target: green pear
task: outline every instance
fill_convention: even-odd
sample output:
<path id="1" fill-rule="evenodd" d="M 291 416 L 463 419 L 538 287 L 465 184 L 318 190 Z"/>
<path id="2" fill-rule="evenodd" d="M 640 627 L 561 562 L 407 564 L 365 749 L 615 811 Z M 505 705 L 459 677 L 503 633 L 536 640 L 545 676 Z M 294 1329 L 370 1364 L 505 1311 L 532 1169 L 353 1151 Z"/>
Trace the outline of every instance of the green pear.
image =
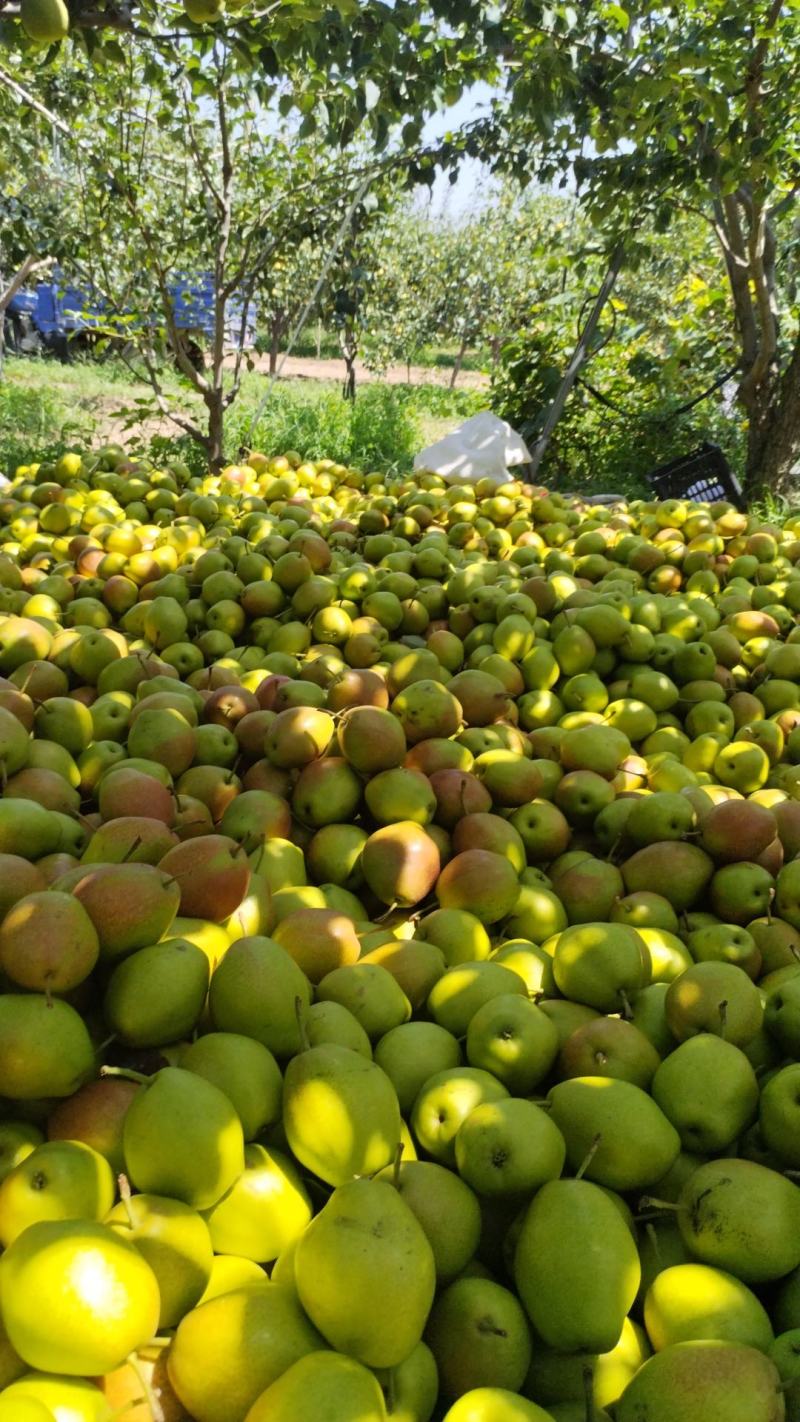
<path id="1" fill-rule="evenodd" d="M 619 1339 L 623 1323 L 639 1288 L 640 1268 L 636 1245 L 617 1208 L 599 1187 L 583 1179 L 549 1181 L 537 1192 L 525 1215 L 517 1241 L 513 1269 L 517 1290 L 535 1329 L 549 1346 L 563 1352 L 609 1352 Z"/>
<path id="2" fill-rule="evenodd" d="M 232 944 L 213 974 L 209 991 L 209 1006 L 212 1022 L 217 1030 L 238 1033 L 258 1040 L 279 1058 L 291 1056 L 300 1050 L 301 1038 L 297 1007 L 298 998 L 304 1009 L 310 1003 L 312 990 L 308 979 L 289 955 L 274 940 L 260 936 L 244 937 Z"/>
<path id="3" fill-rule="evenodd" d="M 763 1013 L 759 991 L 749 977 L 741 968 L 729 963 L 717 961 L 704 961 L 695 964 L 670 983 L 665 1002 L 666 1020 L 671 1031 L 679 1042 L 700 1032 L 711 1032 L 738 1046 L 746 1046 L 758 1032 L 762 1025 Z"/>
<path id="4" fill-rule="evenodd" d="M 759 1111 L 759 1122 L 765 1143 L 788 1168 L 797 1169 L 800 1165 L 800 1144 L 798 1140 L 798 1111 L 800 1104 L 800 1064 L 794 1063 L 773 1074 L 763 1087 Z"/>
<path id="5" fill-rule="evenodd" d="M 138 1191 L 171 1196 L 197 1209 L 207 1209 L 216 1203 L 244 1169 L 244 1143 L 241 1123 L 229 1099 L 212 1083 L 181 1068 L 165 1067 L 142 1085 L 125 1114 L 123 1144 L 127 1174 Z"/>
<path id="6" fill-rule="evenodd" d="M 644 1329 L 629 1318 L 625 1318 L 619 1340 L 611 1350 L 603 1354 L 563 1354 L 547 1348 L 537 1339 L 524 1388 L 525 1394 L 551 1411 L 560 1405 L 580 1407 L 578 1422 L 585 1422 L 587 1383 L 585 1372 L 587 1365 L 591 1367 L 593 1400 L 596 1409 L 613 1405 L 652 1350 Z"/>
<path id="7" fill-rule="evenodd" d="M 294 1294 L 267 1279 L 230 1290 L 189 1311 L 179 1325 L 167 1357 L 168 1379 L 185 1410 L 200 1422 L 230 1422 L 234 1419 L 244 1419 L 257 1398 L 298 1359 L 325 1346 L 324 1340 L 308 1320 Z"/>
<path id="8" fill-rule="evenodd" d="M 614 1012 L 623 1007 L 626 997 L 632 997 L 651 981 L 651 956 L 640 933 L 625 925 L 590 922 L 569 927 L 558 936 L 554 956 L 554 974 L 558 988 L 564 996 L 603 1012 Z"/>
<path id="9" fill-rule="evenodd" d="M 424 1151 L 445 1165 L 455 1168 L 455 1141 L 458 1130 L 469 1114 L 482 1103 L 506 1098 L 509 1094 L 504 1086 L 490 1073 L 477 1068 L 461 1067 L 436 1073 L 424 1083 L 414 1103 L 410 1123 L 414 1137 Z"/>
<path id="10" fill-rule="evenodd" d="M 768 994 L 764 1010 L 764 1024 L 770 1036 L 784 1054 L 796 1058 L 800 1055 L 800 973 L 796 977 L 790 978 Z"/>
<path id="11" fill-rule="evenodd" d="M 200 1300 L 210 1277 L 213 1258 L 212 1244 L 207 1225 L 196 1211 L 176 1200 L 151 1194 L 139 1194 L 123 1198 L 106 1216 L 106 1222 L 136 1246 L 155 1274 L 158 1283 L 161 1302 L 159 1329 L 173 1328 Z"/>
<path id="12" fill-rule="evenodd" d="M 652 1096 L 679 1134 L 685 1150 L 717 1155 L 729 1148 L 757 1116 L 760 1091 L 755 1073 L 744 1052 L 723 1039 L 707 1033 L 702 1033 L 683 1042 L 659 1067 L 652 1082 Z"/>
<path id="13" fill-rule="evenodd" d="M 478 1248 L 481 1231 L 481 1212 L 478 1200 L 470 1187 L 454 1173 L 431 1161 L 403 1160 L 398 1167 L 388 1167 L 376 1177 L 393 1185 L 416 1217 L 426 1235 L 433 1252 L 438 1283 L 448 1283 L 466 1267 Z"/>
<path id="14" fill-rule="evenodd" d="M 306 1014 L 305 1023 L 310 1045 L 314 1046 L 332 1043 L 346 1047 L 363 1055 L 369 1059 L 373 1057 L 372 1046 L 368 1036 L 354 1014 L 335 1000 L 313 1003 Z"/>
<path id="15" fill-rule="evenodd" d="M 12 1170 L 31 1154 L 35 1148 L 44 1141 L 43 1133 L 34 1125 L 25 1121 L 3 1120 L 0 1123 L 0 1184 Z"/>
<path id="16" fill-rule="evenodd" d="M 297 1168 L 288 1156 L 255 1143 L 245 1147 L 245 1169 L 226 1193 L 205 1215 L 215 1252 L 231 1254 L 261 1263 L 272 1262 L 299 1238 L 312 1216 L 311 1204 Z"/>
<path id="17" fill-rule="evenodd" d="M 648 1038 L 634 1025 L 620 1017 L 600 1017 L 576 1029 L 563 1045 L 558 1060 L 559 1075 L 569 1078 L 588 1075 L 605 1076 L 628 1081 L 647 1092 L 660 1064 L 660 1056 Z"/>
<path id="18" fill-rule="evenodd" d="M 435 1294 L 435 1265 L 433 1252 L 415 1216 L 392 1185 L 381 1181 L 362 1179 L 340 1186 L 304 1232 L 295 1251 L 295 1274 L 299 1297 L 309 1318 L 333 1347 L 372 1367 L 391 1367 L 403 1361 L 420 1340 Z"/>
<path id="19" fill-rule="evenodd" d="M 531 1336 L 527 1318 L 517 1298 L 509 1290 L 490 1280 L 473 1277 L 458 1279 L 440 1294 L 431 1312 L 425 1332 L 425 1339 L 435 1358 L 439 1376 L 440 1394 L 447 1398 L 456 1398 L 480 1385 L 490 1385 L 517 1392 L 525 1378 L 531 1358 Z"/>
<path id="20" fill-rule="evenodd" d="M 372 1174 L 386 1166 L 394 1158 L 401 1135 L 400 1109 L 392 1083 L 380 1067 L 357 1052 L 334 1044 L 324 1044 L 299 1053 L 288 1064 L 284 1079 L 283 1124 L 289 1146 L 300 1163 L 330 1185 L 343 1185 L 357 1176 Z"/>
<path id="21" fill-rule="evenodd" d="M 433 1414 L 438 1394 L 438 1375 L 435 1361 L 431 1352 L 425 1343 L 419 1343 L 401 1364 L 390 1370 L 374 1370 L 383 1391 L 388 1422 L 427 1422 Z"/>
<path id="22" fill-rule="evenodd" d="M 422 918 L 416 927 L 415 935 L 439 947 L 443 954 L 448 968 L 462 962 L 487 959 L 491 950 L 491 941 L 485 927 L 475 915 L 461 909 L 437 909 Z"/>
<path id="23" fill-rule="evenodd" d="M 632 1023 L 651 1043 L 660 1057 L 664 1058 L 674 1049 L 676 1041 L 666 1021 L 666 997 L 669 985 L 664 982 L 650 984 L 638 994 L 633 1005 Z"/>
<path id="24" fill-rule="evenodd" d="M 785 1415 L 779 1375 L 773 1363 L 756 1349 L 734 1342 L 703 1340 L 675 1344 L 647 1360 L 626 1389 L 616 1408 L 615 1422 L 712 1422 L 781 1422 Z"/>
<path id="25" fill-rule="evenodd" d="M 109 1027 L 124 1044 L 133 1047 L 159 1047 L 188 1036 L 197 1025 L 205 1003 L 209 979 L 209 965 L 205 954 L 193 944 L 179 938 L 143 948 L 118 963 L 111 976 L 104 1000 L 104 1015 Z"/>
<path id="26" fill-rule="evenodd" d="M 790 1419 L 797 1416 L 800 1408 L 800 1330 L 793 1329 L 777 1336 L 769 1351 L 769 1355 L 779 1373 L 786 1403 L 787 1415 Z"/>
<path id="27" fill-rule="evenodd" d="M 545 1411 L 537 1405 L 506 1389 L 495 1387 L 481 1387 L 463 1394 L 444 1415 L 443 1422 L 553 1422 L 553 1414 Z M 596 1422 L 603 1422 L 601 1417 Z"/>
<path id="28" fill-rule="evenodd" d="M 74 1008 L 59 999 L 33 993 L 25 994 L 0 994 L 0 1079 L 4 1096 L 12 1100 L 30 1100 L 45 1097 L 68 1097 L 96 1070 L 95 1053 L 85 1024 Z"/>
<path id="29" fill-rule="evenodd" d="M 542 999 L 538 1004 L 543 1013 L 550 1018 L 556 1028 L 558 1036 L 558 1046 L 560 1051 L 566 1041 L 577 1028 L 589 1022 L 598 1020 L 601 1014 L 583 1004 L 555 997 Z"/>
<path id="30" fill-rule="evenodd" d="M 283 1088 L 281 1073 L 271 1052 L 258 1041 L 235 1033 L 213 1032 L 199 1038 L 182 1052 L 179 1063 L 182 1069 L 195 1073 L 214 1084 L 228 1096 L 239 1115 L 246 1141 L 251 1141 L 265 1129 L 280 1120 Z"/>
<path id="31" fill-rule="evenodd" d="M 470 1065 L 490 1072 L 511 1091 L 521 1096 L 529 1095 L 548 1074 L 554 1063 L 558 1048 L 558 1036 L 555 1026 L 545 1013 L 526 997 L 514 994 L 500 994 L 482 1005 L 470 1019 L 467 1030 L 466 1053 Z"/>
<path id="32" fill-rule="evenodd" d="M 410 1112 L 423 1085 L 436 1073 L 458 1067 L 462 1062 L 461 1049 L 455 1037 L 435 1022 L 413 1021 L 396 1026 L 377 1042 L 374 1053 L 375 1061 L 388 1075 L 396 1090 L 401 1112 L 405 1117 Z"/>
<path id="33" fill-rule="evenodd" d="M 334 1001 L 347 1008 L 361 1025 L 371 1041 L 375 1041 L 393 1028 L 408 1020 L 412 1012 L 411 1004 L 397 981 L 388 970 L 377 964 L 360 962 L 334 969 L 323 977 L 316 988 L 319 1001 Z"/>
<path id="34" fill-rule="evenodd" d="M 567 1152 L 564 1137 L 545 1111 L 526 1099 L 509 1098 L 480 1105 L 466 1118 L 455 1137 L 456 1164 L 460 1175 L 481 1197 L 526 1196 L 549 1180 L 557 1179 L 561 1174 Z"/>
<path id="35" fill-rule="evenodd" d="M 615 1190 L 626 1191 L 644 1188 L 665 1173 L 679 1153 L 681 1144 L 678 1134 L 654 1100 L 638 1087 L 626 1081 L 594 1076 L 560 1082 L 549 1092 L 550 1118 L 565 1138 L 567 1159 L 571 1168 L 576 1171 L 584 1164 L 587 1179 Z"/>
<path id="36" fill-rule="evenodd" d="M 800 1264 L 800 1188 L 774 1170 L 748 1159 L 712 1159 L 694 1171 L 681 1191 L 678 1201 L 678 1223 L 687 1247 L 699 1261 L 726 1270 L 747 1284 L 756 1284 L 781 1278 Z"/>
<path id="37" fill-rule="evenodd" d="M 297 1361 L 262 1393 L 247 1414 L 247 1422 L 294 1422 L 302 1416 L 314 1417 L 315 1422 L 384 1422 L 386 1415 L 382 1390 L 374 1373 L 351 1358 L 332 1351 L 317 1351 L 309 1354 Z"/>
<path id="38" fill-rule="evenodd" d="M 481 961 L 461 964 L 448 969 L 433 987 L 428 998 L 428 1012 L 435 1021 L 458 1039 L 465 1035 L 471 1020 L 480 1007 L 495 997 L 512 995 L 527 996 L 525 982 L 510 969 L 495 961 Z"/>
<path id="39" fill-rule="evenodd" d="M 753 1292 L 731 1274 L 702 1264 L 686 1263 L 663 1269 L 653 1281 L 646 1295 L 644 1306 L 645 1325 L 654 1350 L 660 1351 L 676 1343 L 706 1339 L 724 1340 L 748 1345 L 768 1353 L 774 1341 L 773 1330 L 766 1310 Z"/>
<path id="40" fill-rule="evenodd" d="M 8 1174 L 0 1187 L 0 1242 L 6 1248 L 29 1226 L 44 1220 L 102 1219 L 113 1203 L 115 1194 L 114 1179 L 108 1162 L 96 1151 L 82 1142 L 57 1140 L 41 1143 Z"/>

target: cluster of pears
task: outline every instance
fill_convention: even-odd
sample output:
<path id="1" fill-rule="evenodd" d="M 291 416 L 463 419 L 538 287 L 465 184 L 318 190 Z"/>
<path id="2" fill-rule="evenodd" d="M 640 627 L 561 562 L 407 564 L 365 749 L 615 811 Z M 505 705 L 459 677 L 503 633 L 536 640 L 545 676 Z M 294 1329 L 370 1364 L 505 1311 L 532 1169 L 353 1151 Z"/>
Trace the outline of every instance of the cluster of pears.
<path id="1" fill-rule="evenodd" d="M 288 452 L 197 477 L 178 462 L 161 471 L 111 448 L 18 468 L 0 511 L 0 1422 L 549 1422 L 777 1422 L 800 1419 L 800 715 L 800 519 L 768 526 L 726 504 L 638 503 L 599 509 L 520 484 L 446 487 L 434 474 L 392 480 Z"/>

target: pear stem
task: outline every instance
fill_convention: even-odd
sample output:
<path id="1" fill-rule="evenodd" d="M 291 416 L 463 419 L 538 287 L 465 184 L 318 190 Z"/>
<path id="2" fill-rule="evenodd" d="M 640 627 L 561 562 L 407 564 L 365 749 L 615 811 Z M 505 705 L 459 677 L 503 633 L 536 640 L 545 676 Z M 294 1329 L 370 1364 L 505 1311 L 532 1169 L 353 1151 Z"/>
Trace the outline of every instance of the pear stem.
<path id="1" fill-rule="evenodd" d="M 117 1178 L 121 1202 L 125 1210 L 130 1228 L 135 1230 L 135 1222 L 131 1206 L 131 1190 L 128 1178 L 123 1172 Z"/>
<path id="2" fill-rule="evenodd" d="M 298 995 L 295 999 L 295 1012 L 300 1040 L 300 1047 L 301 1051 L 306 1051 L 310 1049 L 311 1043 L 308 1032 L 307 1026 L 303 1012 L 303 1001 Z"/>
<path id="3" fill-rule="evenodd" d="M 114 1076 L 129 1080 L 140 1085 L 146 1085 L 152 1080 L 152 1076 L 136 1071 L 131 1068 L 104 1065 L 100 1069 L 100 1077 L 110 1077 Z"/>
<path id="4" fill-rule="evenodd" d="M 673 1213 L 681 1213 L 681 1208 L 677 1203 L 664 1201 L 654 1197 L 645 1196 L 640 1199 L 639 1203 L 640 1207 Z M 636 1218 L 643 1218 L 643 1216 L 639 1216 Z"/>
<path id="5" fill-rule="evenodd" d="M 578 1180 L 582 1179 L 585 1172 L 590 1164 L 600 1145 L 602 1140 L 602 1136 L 599 1132 L 594 1138 L 590 1147 L 576 1174 L 575 1178 Z"/>
<path id="6" fill-rule="evenodd" d="M 143 1391 L 145 1401 L 151 1415 L 152 1422 L 165 1422 L 164 1413 L 147 1379 L 136 1355 L 132 1353 L 128 1356 L 128 1361 Z"/>

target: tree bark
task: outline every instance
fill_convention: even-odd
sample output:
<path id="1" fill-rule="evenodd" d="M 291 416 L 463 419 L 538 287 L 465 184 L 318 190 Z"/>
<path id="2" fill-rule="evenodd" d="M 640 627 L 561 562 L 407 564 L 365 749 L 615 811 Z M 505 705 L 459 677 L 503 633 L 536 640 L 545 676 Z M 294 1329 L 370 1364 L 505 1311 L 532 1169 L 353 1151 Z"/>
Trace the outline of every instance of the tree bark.
<path id="1" fill-rule="evenodd" d="M 798 336 L 792 356 L 782 375 L 768 389 L 762 387 L 749 415 L 747 461 L 745 491 L 749 497 L 770 492 L 779 497 L 789 496 L 797 482 L 795 471 L 800 461 L 800 336 Z"/>
<path id="2" fill-rule="evenodd" d="M 274 320 L 272 324 L 269 357 L 269 376 L 275 376 L 280 352 L 280 328 L 277 320 Z"/>
<path id="3" fill-rule="evenodd" d="M 539 469 L 551 437 L 565 406 L 577 378 L 588 357 L 592 339 L 597 329 L 604 308 L 612 292 L 623 261 L 624 248 L 621 243 L 613 253 L 601 287 L 579 337 L 556 394 L 547 413 L 542 430 L 532 449 L 528 478 L 533 481 Z"/>
<path id="4" fill-rule="evenodd" d="M 467 348 L 467 339 L 465 335 L 462 340 L 454 361 L 449 384 L 450 389 L 454 388 L 461 370 L 462 365 Z"/>
<path id="5" fill-rule="evenodd" d="M 221 467 L 223 460 L 224 409 L 223 394 L 221 386 L 210 391 L 205 398 L 208 412 L 208 419 L 207 423 L 208 435 L 206 445 L 210 465 L 214 469 Z"/>

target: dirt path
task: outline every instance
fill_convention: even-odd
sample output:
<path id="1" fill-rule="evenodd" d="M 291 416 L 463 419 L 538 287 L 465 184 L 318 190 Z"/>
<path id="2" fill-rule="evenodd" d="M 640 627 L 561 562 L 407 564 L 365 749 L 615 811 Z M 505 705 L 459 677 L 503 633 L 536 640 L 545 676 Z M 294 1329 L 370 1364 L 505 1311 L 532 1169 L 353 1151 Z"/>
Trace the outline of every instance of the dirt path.
<path id="1" fill-rule="evenodd" d="M 390 384 L 408 384 L 418 384 L 432 384 L 449 387 L 452 371 L 445 367 L 427 367 L 412 365 L 409 371 L 405 365 L 390 366 L 383 374 L 377 374 L 366 369 L 361 362 L 356 362 L 356 376 L 357 384 L 377 381 Z M 299 378 L 342 381 L 344 377 L 344 362 L 339 359 L 318 359 L 311 357 L 287 356 L 281 370 L 281 378 Z M 489 378 L 481 372 L 461 371 L 455 389 L 477 389 L 488 388 Z M 255 356 L 254 367 L 259 373 L 269 374 L 269 356 Z"/>

